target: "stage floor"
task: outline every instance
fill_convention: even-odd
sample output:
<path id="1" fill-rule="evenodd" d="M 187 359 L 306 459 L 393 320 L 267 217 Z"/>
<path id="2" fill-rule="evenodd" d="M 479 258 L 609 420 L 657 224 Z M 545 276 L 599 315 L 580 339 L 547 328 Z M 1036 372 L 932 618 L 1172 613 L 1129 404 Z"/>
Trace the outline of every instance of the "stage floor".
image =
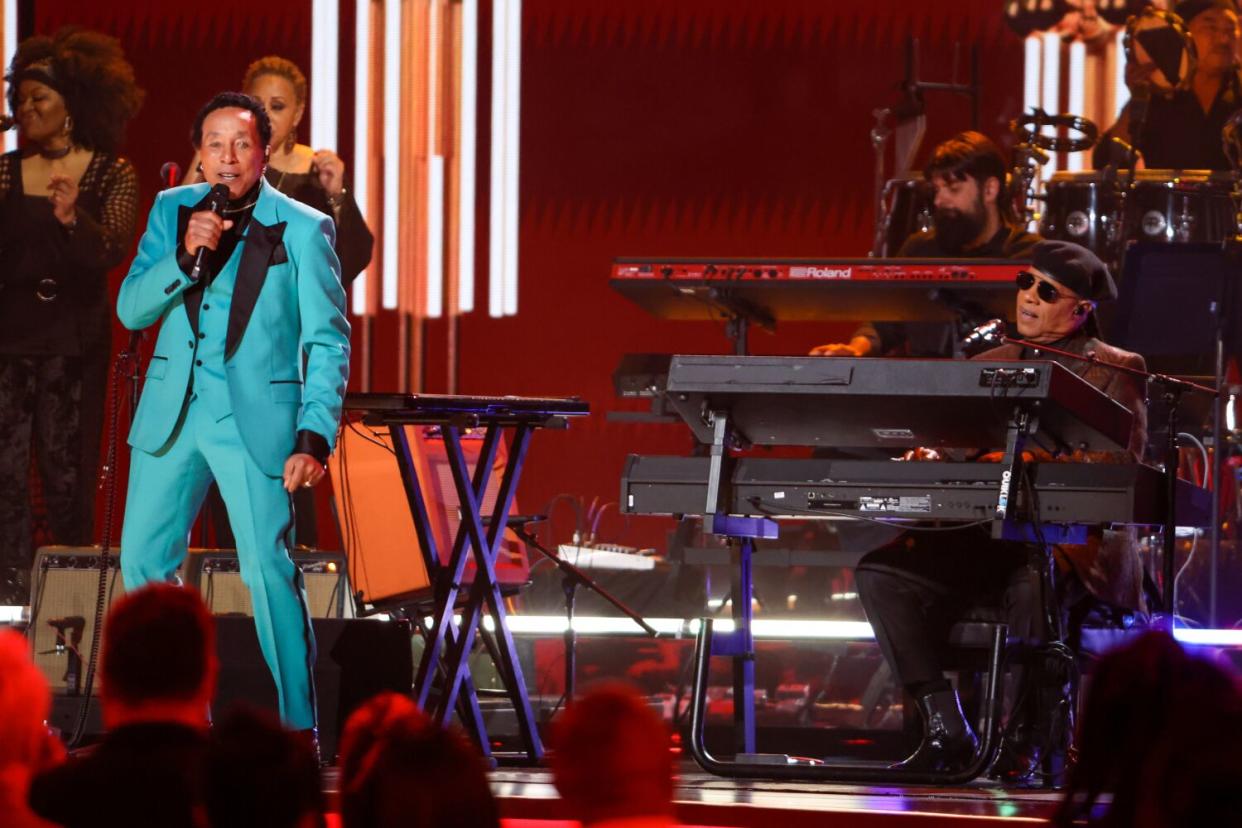
<path id="1" fill-rule="evenodd" d="M 686 826 L 732 826 L 738 828 L 821 828 L 829 824 L 836 828 L 913 825 L 929 828 L 944 826 L 1046 824 L 1062 798 L 1059 791 L 1007 789 L 983 784 L 961 787 L 885 787 L 848 784 L 788 782 L 726 779 L 706 774 L 691 762 L 683 762 L 675 792 L 678 821 Z M 554 787 L 550 770 L 502 768 L 491 773 L 492 789 L 499 802 L 506 828 L 559 828 L 571 824 Z M 336 777 L 334 768 L 324 775 L 330 801 L 335 801 Z"/>

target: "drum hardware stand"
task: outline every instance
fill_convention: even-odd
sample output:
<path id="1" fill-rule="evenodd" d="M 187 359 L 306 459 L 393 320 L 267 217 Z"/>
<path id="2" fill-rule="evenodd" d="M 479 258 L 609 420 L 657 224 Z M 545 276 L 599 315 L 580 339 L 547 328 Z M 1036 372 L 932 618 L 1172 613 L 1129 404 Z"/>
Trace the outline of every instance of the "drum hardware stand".
<path id="1" fill-rule="evenodd" d="M 919 80 L 918 39 L 910 36 L 906 42 L 905 75 L 899 86 L 901 99 L 894 106 L 872 110 L 876 123 L 869 134 L 875 156 L 874 179 L 875 229 L 871 257 L 878 257 L 885 253 L 883 235 L 888 216 L 885 160 L 887 143 L 895 131 L 898 140 L 895 149 L 894 174 L 902 173 L 910 169 L 921 144 L 925 130 L 926 108 L 923 93 L 929 91 L 948 92 L 968 97 L 971 105 L 971 129 L 978 129 L 980 120 L 980 95 L 979 48 L 977 44 L 970 45 L 969 64 L 970 80 L 965 83 L 957 81 L 961 43 L 955 43 L 952 79 L 949 83 Z M 891 117 L 895 119 L 896 127 L 890 127 L 886 121 Z"/>
<path id="2" fill-rule="evenodd" d="M 658 636 L 658 631 L 647 623 L 644 618 L 610 593 L 587 575 L 578 567 L 543 547 L 535 536 L 526 529 L 526 525 L 547 520 L 545 515 L 529 516 L 511 516 L 505 525 L 530 547 L 534 549 L 555 565 L 563 576 L 562 585 L 565 597 L 566 617 L 566 627 L 564 633 L 565 662 L 564 685 L 564 697 L 566 705 L 572 704 L 575 695 L 576 677 L 576 631 L 573 624 L 576 593 L 578 586 L 584 586 L 600 596 L 642 628 L 646 634 L 654 638 Z"/>
<path id="3" fill-rule="evenodd" d="M 1090 150 L 1095 144 L 1099 135 L 1098 127 L 1089 119 L 1074 115 L 1050 115 L 1041 108 L 1033 107 L 1031 112 L 1010 122 L 1010 131 L 1019 141 L 1014 150 L 1014 161 L 1013 170 L 1016 182 L 1021 183 L 1025 215 L 1028 224 L 1035 219 L 1033 204 L 1036 199 L 1033 183 L 1039 168 L 1049 161 L 1049 152 L 1076 152 Z M 1063 136 L 1059 134 L 1047 135 L 1042 131 L 1050 126 L 1059 132 L 1062 128 L 1080 133 L 1077 137 Z"/>

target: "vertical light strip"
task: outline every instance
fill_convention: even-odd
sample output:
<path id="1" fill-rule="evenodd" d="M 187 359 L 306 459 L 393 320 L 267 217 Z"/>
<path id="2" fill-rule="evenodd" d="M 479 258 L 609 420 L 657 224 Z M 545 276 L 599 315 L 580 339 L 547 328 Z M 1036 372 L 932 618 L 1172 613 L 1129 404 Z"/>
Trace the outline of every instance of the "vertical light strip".
<path id="1" fill-rule="evenodd" d="M 474 275 L 476 150 L 477 63 L 478 41 L 478 0 L 462 0 L 462 37 L 460 63 L 460 82 L 459 102 L 460 110 L 457 153 L 459 166 L 458 223 L 458 312 L 466 313 L 474 310 Z"/>
<path id="2" fill-rule="evenodd" d="M 522 1 L 509 0 L 507 12 L 507 50 L 505 125 L 506 179 L 504 187 L 505 211 L 504 259 L 505 263 L 503 305 L 505 315 L 516 315 L 518 309 L 519 182 L 520 136 Z"/>
<path id="3" fill-rule="evenodd" d="M 507 50 L 506 21 L 509 0 L 493 0 L 492 43 L 491 124 L 490 133 L 489 244 L 489 316 L 500 317 L 504 315 L 504 226 L 503 219 L 505 203 L 504 192 L 506 154 L 505 149 L 505 122 Z"/>
<path id="4" fill-rule="evenodd" d="M 1069 48 L 1068 112 L 1081 116 L 1085 114 L 1086 71 L 1086 45 L 1080 41 L 1074 41 Z M 1081 171 L 1088 156 L 1087 152 L 1076 152 L 1068 154 L 1067 169 L 1073 172 Z"/>
<path id="5" fill-rule="evenodd" d="M 1042 107 L 1047 114 L 1052 115 L 1059 114 L 1060 70 L 1061 36 L 1054 32 L 1049 32 L 1042 35 L 1043 54 L 1042 69 Z M 1052 154 L 1053 170 L 1060 170 L 1060 158 L 1058 154 Z M 1045 127 L 1042 133 L 1053 137 L 1056 131 L 1049 127 Z"/>
<path id="6" fill-rule="evenodd" d="M 1124 47 L 1125 27 L 1118 29 L 1116 34 L 1113 52 L 1114 62 L 1114 76 L 1113 80 L 1114 94 L 1114 118 L 1118 117 L 1130 98 L 1130 92 L 1125 80 L 1126 57 Z"/>
<path id="7" fill-rule="evenodd" d="M 1023 113 L 1027 114 L 1040 106 L 1040 102 L 1042 55 L 1042 45 L 1038 36 L 1031 35 L 1024 40 L 1024 76 Z"/>
<path id="8" fill-rule="evenodd" d="M 382 241 L 383 250 L 382 308 L 395 310 L 398 304 L 399 250 L 400 166 L 399 162 L 401 131 L 402 0 L 385 0 L 384 68 L 383 195 Z"/>
<path id="9" fill-rule="evenodd" d="M 0 0 L 3 7 L 3 51 L 0 55 L 3 59 L 3 66 L 7 67 L 11 62 L 17 46 L 17 12 L 18 0 Z M 17 130 L 13 129 L 4 133 L 3 146 L 5 151 L 15 151 L 17 147 Z M 0 83 L 0 89 L 4 85 Z"/>
<path id="10" fill-rule="evenodd" d="M 338 135 L 339 29 L 339 0 L 313 0 L 311 25 L 312 29 L 310 87 L 311 121 L 310 126 L 310 141 L 312 149 L 327 148 L 335 149 L 339 146 Z M 347 274 L 347 279 L 357 274 Z"/>
<path id="11" fill-rule="evenodd" d="M 357 0 L 355 19 L 355 90 L 353 186 L 355 199 L 365 220 L 369 219 L 367 213 L 369 201 L 369 174 L 370 78 L 371 0 Z M 365 315 L 367 311 L 367 278 L 365 274 L 352 283 L 352 310 L 355 315 Z"/>
<path id="12" fill-rule="evenodd" d="M 427 189 L 426 246 L 426 278 L 425 315 L 437 319 L 443 314 L 444 296 L 444 214 L 445 161 L 440 143 L 440 75 L 443 46 L 441 10 L 441 0 L 432 0 L 428 5 L 427 60 L 427 100 L 426 104 L 427 152 L 428 164 L 426 182 Z"/>

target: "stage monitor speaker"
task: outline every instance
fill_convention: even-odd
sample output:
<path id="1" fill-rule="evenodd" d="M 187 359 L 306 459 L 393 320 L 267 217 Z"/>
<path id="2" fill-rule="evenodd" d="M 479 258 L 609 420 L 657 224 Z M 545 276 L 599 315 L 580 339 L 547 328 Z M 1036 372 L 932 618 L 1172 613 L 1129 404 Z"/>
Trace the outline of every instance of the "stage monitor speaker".
<path id="1" fill-rule="evenodd" d="M 317 651 L 315 669 L 321 748 L 324 758 L 331 760 L 335 755 L 340 734 L 351 712 L 378 692 L 387 691 L 409 694 L 413 680 L 413 657 L 409 626 L 405 622 L 370 619 L 313 619 Z M 233 704 L 242 703 L 274 711 L 278 710 L 274 683 L 260 651 L 252 618 L 218 617 L 217 621 L 217 650 L 220 668 L 212 718 L 218 721 Z"/>
<path id="2" fill-rule="evenodd" d="M 209 609 L 214 615 L 253 615 L 249 591 L 242 581 L 236 551 L 229 549 L 196 549 L 191 551 L 185 566 L 187 585 L 198 589 Z M 345 555 L 341 552 L 295 550 L 292 555 L 294 563 L 301 569 L 311 618 L 354 618 L 352 601 L 348 600 L 349 584 Z"/>
<path id="3" fill-rule="evenodd" d="M 34 661 L 56 691 L 77 692 L 82 689 L 94 626 L 98 584 L 100 548 L 94 547 L 44 546 L 37 549 L 33 569 L 29 635 Z M 116 550 L 111 555 L 107 579 L 106 608 L 125 593 Z M 95 686 L 98 690 L 98 671 Z"/>
<path id="4" fill-rule="evenodd" d="M 388 427 L 375 427 L 356 421 L 344 424 L 329 465 L 355 599 L 361 612 L 369 612 L 405 602 L 429 600 L 433 592 L 426 551 L 420 548 Z M 460 506 L 439 428 L 408 424 L 405 428 L 426 504 L 440 565 L 447 563 L 460 521 Z M 497 577 L 501 584 L 525 584 L 529 579 L 529 563 L 525 546 L 507 529 L 497 561 Z M 481 511 L 488 516 L 494 507 L 508 453 L 503 441 L 499 444 Z M 472 472 L 480 456 L 483 431 L 464 435 L 461 443 L 467 464 Z M 465 583 L 473 581 L 474 563 L 471 557 L 464 576 Z M 520 513 L 515 500 L 510 514 Z"/>

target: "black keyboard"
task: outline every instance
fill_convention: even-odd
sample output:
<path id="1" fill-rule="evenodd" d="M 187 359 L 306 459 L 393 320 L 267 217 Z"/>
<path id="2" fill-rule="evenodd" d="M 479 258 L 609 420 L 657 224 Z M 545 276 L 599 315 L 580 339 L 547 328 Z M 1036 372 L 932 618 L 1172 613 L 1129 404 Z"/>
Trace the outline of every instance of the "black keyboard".
<path id="1" fill-rule="evenodd" d="M 1002 466 L 993 463 L 897 462 L 882 460 L 854 460 L 746 457 L 738 460 L 726 490 L 730 495 L 724 509 L 731 514 L 809 519 L 841 517 L 914 520 L 983 521 L 994 517 Z M 1046 523 L 1158 525 L 1163 521 L 1165 498 L 1163 472 L 1143 464 L 1032 463 L 1026 466 L 1038 511 L 1026 486 L 1016 486 L 1019 512 Z M 622 510 L 627 513 L 656 515 L 703 514 L 706 500 L 709 458 L 696 457 L 629 456 L 622 482 Z M 1206 491 L 1179 479 L 1177 515 L 1179 526 L 1210 526 L 1210 497 Z"/>
<path id="2" fill-rule="evenodd" d="M 703 443 L 712 443 L 714 412 L 725 412 L 736 435 L 752 445 L 792 445 L 818 447 L 886 447 L 894 450 L 920 446 L 995 448 L 1004 446 L 1008 420 L 1015 408 L 1024 408 L 1038 416 L 1032 443 L 1055 453 L 1067 450 L 1124 451 L 1128 446 L 1134 414 L 1062 365 L 1046 361 L 1006 361 L 730 356 L 674 356 L 668 371 L 666 399 Z"/>
<path id="3" fill-rule="evenodd" d="M 512 396 L 480 396 L 359 392 L 347 394 L 344 404 L 345 409 L 383 416 L 384 419 L 399 419 L 410 422 L 433 421 L 464 416 L 475 417 L 481 420 L 516 420 L 589 415 L 589 403 L 577 398 L 535 398 Z"/>

